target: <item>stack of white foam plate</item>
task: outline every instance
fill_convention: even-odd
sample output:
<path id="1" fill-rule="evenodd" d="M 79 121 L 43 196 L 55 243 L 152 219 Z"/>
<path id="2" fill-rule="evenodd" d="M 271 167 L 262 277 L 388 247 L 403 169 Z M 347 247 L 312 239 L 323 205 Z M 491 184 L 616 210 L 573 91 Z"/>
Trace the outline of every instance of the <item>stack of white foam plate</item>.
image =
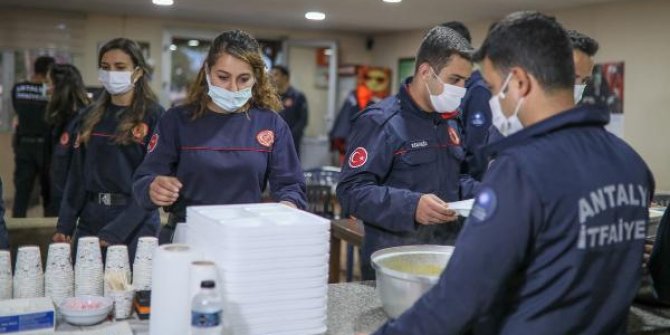
<path id="1" fill-rule="evenodd" d="M 197 248 L 218 265 L 221 279 L 220 288 L 224 302 L 224 321 L 226 329 L 236 334 L 289 334 L 296 335 L 321 334 L 326 332 L 327 285 L 330 229 L 330 222 L 320 217 L 279 204 L 260 204 L 254 205 L 213 206 L 191 207 L 187 210 L 187 224 L 189 228 L 187 243 Z"/>

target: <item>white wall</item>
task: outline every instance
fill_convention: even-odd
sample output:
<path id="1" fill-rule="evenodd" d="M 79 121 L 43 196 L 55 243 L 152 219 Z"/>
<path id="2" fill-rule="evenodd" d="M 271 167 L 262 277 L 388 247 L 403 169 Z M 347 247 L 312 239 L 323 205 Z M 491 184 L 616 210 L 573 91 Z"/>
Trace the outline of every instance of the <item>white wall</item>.
<path id="1" fill-rule="evenodd" d="M 643 157 L 654 173 L 658 190 L 670 190 L 670 149 L 668 149 L 668 127 L 670 127 L 670 21 L 667 16 L 670 12 L 670 0 L 640 0 L 634 1 L 582 7 L 577 9 L 563 10 L 552 13 L 566 28 L 578 30 L 595 38 L 600 44 L 601 48 L 596 58 L 596 62 L 625 61 L 624 104 L 625 121 L 624 128 L 625 140 L 631 144 Z M 386 34 L 376 36 L 372 58 L 375 65 L 387 66 L 397 70 L 398 58 L 413 57 L 425 31 L 413 31 L 399 34 Z M 491 21 L 467 23 L 473 36 L 473 43 L 476 47 L 481 44 Z M 398 83 L 393 85 L 397 89 Z"/>

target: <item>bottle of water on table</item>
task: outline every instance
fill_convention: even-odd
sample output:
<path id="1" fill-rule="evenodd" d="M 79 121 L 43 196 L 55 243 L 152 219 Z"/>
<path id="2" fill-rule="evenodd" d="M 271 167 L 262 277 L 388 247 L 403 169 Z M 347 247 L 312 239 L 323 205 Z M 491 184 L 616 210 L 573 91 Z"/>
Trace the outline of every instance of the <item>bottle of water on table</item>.
<path id="1" fill-rule="evenodd" d="M 201 282 L 201 291 L 193 298 L 191 316 L 191 335 L 221 335 L 223 331 L 222 309 L 222 300 L 217 289 L 214 281 L 209 280 Z"/>

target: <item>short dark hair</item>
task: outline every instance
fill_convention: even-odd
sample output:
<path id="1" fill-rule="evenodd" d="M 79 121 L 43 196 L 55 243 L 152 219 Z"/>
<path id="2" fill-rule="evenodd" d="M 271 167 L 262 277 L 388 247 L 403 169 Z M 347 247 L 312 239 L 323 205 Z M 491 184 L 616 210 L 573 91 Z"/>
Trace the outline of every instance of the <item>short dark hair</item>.
<path id="1" fill-rule="evenodd" d="M 39 56 L 34 62 L 34 73 L 40 75 L 46 75 L 48 72 L 51 66 L 55 63 L 55 59 L 53 57 L 47 56 Z"/>
<path id="2" fill-rule="evenodd" d="M 276 70 L 283 74 L 284 76 L 289 77 L 290 77 L 290 73 L 287 67 L 286 67 L 282 65 L 275 65 L 271 68 L 274 70 Z"/>
<path id="3" fill-rule="evenodd" d="M 592 57 L 598 52 L 599 46 L 598 42 L 594 39 L 586 35 L 575 30 L 568 30 L 567 32 L 570 39 L 572 43 L 573 48 L 579 50 Z"/>
<path id="4" fill-rule="evenodd" d="M 450 21 L 442 24 L 440 25 L 442 26 L 453 29 L 466 39 L 468 43 L 472 43 L 470 31 L 469 30 L 462 22 L 458 21 Z"/>
<path id="5" fill-rule="evenodd" d="M 466 59 L 471 60 L 473 50 L 470 44 L 464 37 L 454 30 L 450 28 L 442 26 L 436 26 L 431 29 L 424 37 L 416 56 L 415 74 L 421 64 L 427 63 L 438 73 L 447 65 L 452 55 L 457 54 Z"/>
<path id="6" fill-rule="evenodd" d="M 547 90 L 570 88 L 574 85 L 574 67 L 572 55 L 572 45 L 565 30 L 554 18 L 535 11 L 525 11 L 511 14 L 499 22 L 495 26 L 489 33 L 481 47 L 474 56 L 475 61 L 480 62 L 485 58 L 489 59 L 497 70 L 504 74 L 511 68 L 517 66 L 523 68 L 536 78 L 542 87 Z"/>

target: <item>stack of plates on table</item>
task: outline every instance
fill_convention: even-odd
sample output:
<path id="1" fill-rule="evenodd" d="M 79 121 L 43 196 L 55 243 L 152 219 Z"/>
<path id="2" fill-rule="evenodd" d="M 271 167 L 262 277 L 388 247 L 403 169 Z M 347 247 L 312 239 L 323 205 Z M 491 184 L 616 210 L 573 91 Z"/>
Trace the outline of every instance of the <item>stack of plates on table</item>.
<path id="1" fill-rule="evenodd" d="M 71 251 L 69 243 L 54 243 L 49 246 L 47 260 L 45 275 L 45 296 L 51 297 L 55 305 L 59 305 L 63 299 L 74 296 L 74 272 L 71 261 Z"/>
<path id="2" fill-rule="evenodd" d="M 224 327 L 235 334 L 289 334 L 294 335 L 321 334 L 326 332 L 326 317 L 330 221 L 320 217 L 279 204 L 258 204 L 251 205 L 211 206 L 191 207 L 187 208 L 187 223 L 189 230 L 186 239 L 188 244 L 198 249 L 217 264 L 221 280 L 219 285 L 224 303 Z"/>
<path id="3" fill-rule="evenodd" d="M 23 246 L 18 248 L 17 258 L 13 281 L 13 295 L 14 299 L 19 299 L 40 297 L 44 297 L 44 274 L 42 269 L 41 254 L 38 246 Z"/>
<path id="4" fill-rule="evenodd" d="M 75 269 L 75 296 L 89 295 L 98 296 L 103 296 L 103 267 L 101 250 L 99 244 L 99 239 L 96 237 L 83 237 L 78 240 Z"/>

